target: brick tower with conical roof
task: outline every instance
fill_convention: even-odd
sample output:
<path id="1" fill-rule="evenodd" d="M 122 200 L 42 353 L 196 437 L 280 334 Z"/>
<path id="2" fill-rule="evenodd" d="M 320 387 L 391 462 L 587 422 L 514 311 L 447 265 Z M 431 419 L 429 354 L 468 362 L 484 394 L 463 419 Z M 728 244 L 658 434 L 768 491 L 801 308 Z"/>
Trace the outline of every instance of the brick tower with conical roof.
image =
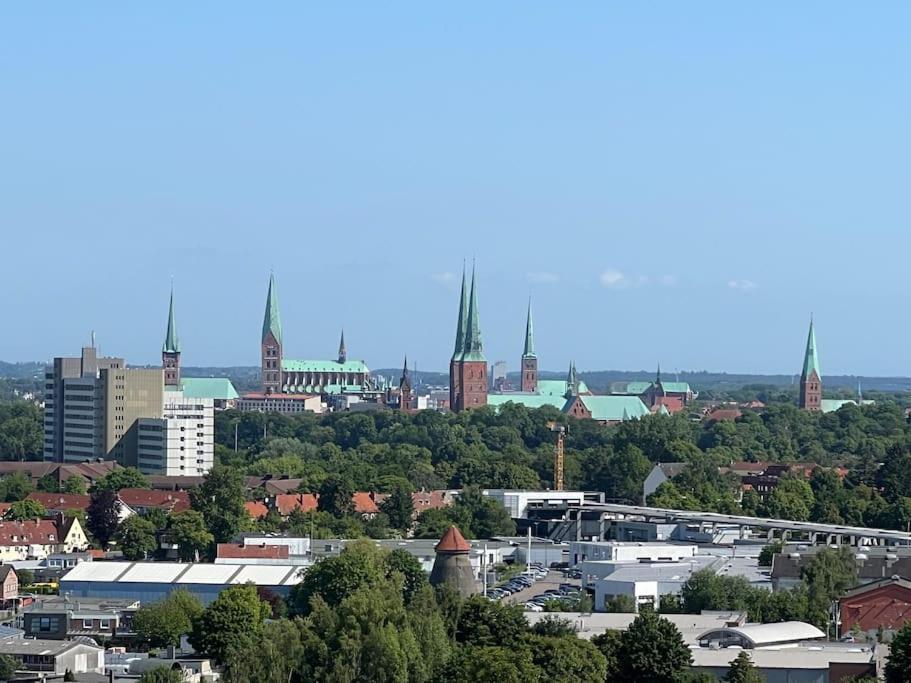
<path id="1" fill-rule="evenodd" d="M 448 529 L 435 547 L 436 556 L 430 576 L 430 583 L 435 586 L 446 584 L 465 597 L 478 593 L 479 587 L 470 560 L 471 546 L 461 533 L 457 527 L 453 525 Z"/>
<path id="2" fill-rule="evenodd" d="M 282 389 L 282 330 L 277 291 L 274 275 L 273 273 L 270 278 L 261 339 L 261 381 L 263 393 L 280 393 Z"/>
<path id="3" fill-rule="evenodd" d="M 809 331 L 800 381 L 799 408 L 810 411 L 820 411 L 822 407 L 822 385 L 815 337 L 814 324 L 811 316 Z"/>
<path id="4" fill-rule="evenodd" d="M 174 308 L 174 294 L 172 285 L 170 297 L 169 310 L 166 335 L 162 348 L 162 367 L 164 371 L 164 386 L 173 388 L 180 387 L 180 366 L 181 348 L 177 332 Z"/>

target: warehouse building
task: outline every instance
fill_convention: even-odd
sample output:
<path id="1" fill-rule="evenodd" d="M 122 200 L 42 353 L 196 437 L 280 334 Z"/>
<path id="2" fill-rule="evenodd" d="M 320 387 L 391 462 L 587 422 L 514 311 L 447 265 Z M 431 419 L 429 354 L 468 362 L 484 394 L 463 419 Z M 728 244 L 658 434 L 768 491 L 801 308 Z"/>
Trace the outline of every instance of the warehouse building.
<path id="1" fill-rule="evenodd" d="M 301 567 L 294 565 L 265 565 L 153 562 L 91 562 L 78 565 L 60 579 L 60 593 L 71 598 L 124 599 L 140 600 L 143 604 L 162 600 L 175 590 L 182 588 L 194 594 L 204 605 L 214 600 L 222 590 L 232 585 L 251 583 L 282 596 L 288 595 L 292 587 L 301 582 Z"/>

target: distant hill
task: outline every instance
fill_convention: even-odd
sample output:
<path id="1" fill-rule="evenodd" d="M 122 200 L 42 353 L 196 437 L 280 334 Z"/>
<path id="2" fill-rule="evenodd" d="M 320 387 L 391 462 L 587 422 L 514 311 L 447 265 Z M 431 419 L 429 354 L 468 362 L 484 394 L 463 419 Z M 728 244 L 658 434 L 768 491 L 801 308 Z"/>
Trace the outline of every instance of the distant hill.
<path id="1" fill-rule="evenodd" d="M 0 361 L 0 378 L 13 379 L 41 379 L 43 375 L 45 364 L 36 362 L 11 363 Z"/>

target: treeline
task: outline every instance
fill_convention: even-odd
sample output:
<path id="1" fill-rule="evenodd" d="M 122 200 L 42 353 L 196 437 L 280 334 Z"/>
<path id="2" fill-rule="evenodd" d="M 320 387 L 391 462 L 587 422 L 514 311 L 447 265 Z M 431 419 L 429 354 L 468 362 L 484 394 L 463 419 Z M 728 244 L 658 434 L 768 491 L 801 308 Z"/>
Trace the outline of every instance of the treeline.
<path id="1" fill-rule="evenodd" d="M 549 488 L 553 475 L 553 434 L 548 424 L 551 420 L 567 426 L 565 473 L 568 488 L 603 491 L 609 498 L 640 502 L 643 481 L 656 462 L 687 462 L 690 466 L 673 484 L 665 485 L 658 500 L 669 507 L 759 511 L 761 502 L 749 494 L 740 502 L 739 481 L 719 474 L 718 467 L 741 461 L 801 462 L 849 468 L 847 479 L 820 474 L 811 481 L 788 484 L 768 504 L 777 516 L 832 521 L 877 519 L 890 526 L 898 523 L 899 508 L 886 509 L 911 494 L 911 480 L 906 485 L 888 481 L 886 496 L 880 493 L 888 473 L 903 468 L 891 465 L 879 471 L 880 464 L 907 451 L 910 430 L 901 407 L 893 402 L 861 407 L 850 405 L 827 415 L 802 411 L 791 405 L 773 405 L 759 413 L 747 410 L 737 421 L 707 422 L 691 415 L 651 416 L 610 427 L 571 418 L 550 407 L 532 410 L 513 404 L 452 414 L 425 411 L 415 414 L 387 411 L 289 416 L 228 411 L 216 415 L 217 454 L 219 461 L 253 475 L 284 475 L 302 479 L 301 491 L 316 492 L 329 476 L 345 476 L 355 489 L 384 492 L 403 485 L 413 490 L 469 487 L 535 489 Z"/>

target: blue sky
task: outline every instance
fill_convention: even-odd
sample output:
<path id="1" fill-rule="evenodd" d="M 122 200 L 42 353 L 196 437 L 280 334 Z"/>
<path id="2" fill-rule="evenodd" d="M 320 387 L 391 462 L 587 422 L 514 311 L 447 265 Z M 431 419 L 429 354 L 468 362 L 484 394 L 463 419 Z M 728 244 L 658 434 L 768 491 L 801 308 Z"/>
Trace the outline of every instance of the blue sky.
<path id="1" fill-rule="evenodd" d="M 103 350 L 142 364 L 159 359 L 170 278 L 175 281 L 179 328 L 187 364 L 255 364 L 269 268 L 278 277 L 288 356 L 331 357 L 344 325 L 350 353 L 376 367 L 400 364 L 404 352 L 423 369 L 445 369 L 452 346 L 461 260 L 477 259 L 482 330 L 488 358 L 518 364 L 527 295 L 533 296 L 541 366 L 561 371 L 573 357 L 580 369 L 709 369 L 736 372 L 790 372 L 799 370 L 809 314 L 815 313 L 823 373 L 907 374 L 908 222 L 911 6 L 906 3 L 576 3 L 387 3 L 84 3 L 0 7 L 0 70 L 2 141 L 0 224 L 4 256 L 2 360 L 38 360 L 75 353 L 94 327 Z"/>

